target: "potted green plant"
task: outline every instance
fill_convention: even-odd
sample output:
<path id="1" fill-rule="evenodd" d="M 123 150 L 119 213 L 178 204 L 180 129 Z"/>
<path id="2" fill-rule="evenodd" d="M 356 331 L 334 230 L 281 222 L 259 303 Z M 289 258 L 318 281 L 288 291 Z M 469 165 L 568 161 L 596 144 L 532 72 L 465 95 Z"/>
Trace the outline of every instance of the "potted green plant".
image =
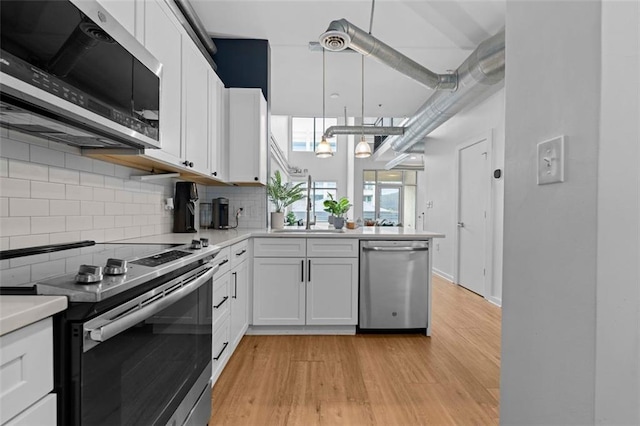
<path id="1" fill-rule="evenodd" d="M 275 211 L 271 213 L 271 228 L 276 229 L 282 229 L 284 226 L 284 211 L 286 207 L 304 198 L 302 186 L 302 183 L 294 184 L 283 182 L 280 172 L 276 171 L 267 184 L 267 193 L 269 200 L 275 205 Z"/>
<path id="2" fill-rule="evenodd" d="M 343 197 L 338 200 L 334 200 L 331 194 L 328 192 L 328 200 L 323 201 L 324 210 L 334 216 L 333 222 L 335 229 L 342 229 L 344 225 L 345 220 L 344 216 L 349 209 L 352 205 L 346 197 Z"/>

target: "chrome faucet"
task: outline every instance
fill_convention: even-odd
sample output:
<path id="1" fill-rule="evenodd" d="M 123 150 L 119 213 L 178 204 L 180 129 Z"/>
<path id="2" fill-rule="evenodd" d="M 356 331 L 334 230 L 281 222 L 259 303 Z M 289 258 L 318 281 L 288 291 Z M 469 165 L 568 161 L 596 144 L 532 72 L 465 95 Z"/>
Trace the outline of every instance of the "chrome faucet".
<path id="1" fill-rule="evenodd" d="M 315 214 L 313 222 L 311 222 L 310 217 L 310 215 L 312 207 L 311 192 L 312 180 L 311 175 L 308 176 L 307 189 L 307 205 L 306 214 L 305 229 L 308 230 L 310 229 L 311 225 L 315 225 L 316 221 L 316 219 Z"/>

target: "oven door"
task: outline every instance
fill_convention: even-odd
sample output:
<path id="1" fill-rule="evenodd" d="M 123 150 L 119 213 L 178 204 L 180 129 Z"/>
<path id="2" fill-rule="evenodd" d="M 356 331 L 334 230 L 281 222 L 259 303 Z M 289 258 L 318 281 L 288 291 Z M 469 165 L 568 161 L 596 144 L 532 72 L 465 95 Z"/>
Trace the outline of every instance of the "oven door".
<path id="1" fill-rule="evenodd" d="M 195 269 L 113 309 L 87 322 L 82 325 L 82 348 L 79 363 L 73 362 L 72 382 L 75 389 L 73 423 L 85 425 L 149 425 L 173 423 L 182 424 L 196 402 L 205 398 L 210 408 L 210 393 L 202 397 L 203 392 L 210 392 L 212 332 L 212 278 L 219 267 L 206 264 Z"/>

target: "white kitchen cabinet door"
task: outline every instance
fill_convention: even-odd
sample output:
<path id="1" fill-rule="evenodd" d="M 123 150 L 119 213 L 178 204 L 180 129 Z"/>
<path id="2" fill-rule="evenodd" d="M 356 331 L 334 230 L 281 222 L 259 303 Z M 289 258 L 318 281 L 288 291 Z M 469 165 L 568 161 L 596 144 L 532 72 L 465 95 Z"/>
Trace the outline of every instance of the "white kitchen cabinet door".
<path id="1" fill-rule="evenodd" d="M 122 1 L 124 0 L 99 0 L 98 2 L 105 8 L 107 12 L 115 18 L 130 34 L 135 36 L 136 22 L 136 8 L 138 1 L 134 0 Z"/>
<path id="2" fill-rule="evenodd" d="M 160 94 L 160 150 L 146 150 L 146 154 L 177 166 L 183 161 L 184 151 L 182 132 L 182 37 L 181 31 L 167 6 L 157 0 L 144 0 L 145 6 L 144 44 L 149 51 L 162 65 L 161 89 Z"/>
<path id="3" fill-rule="evenodd" d="M 254 258 L 253 320 L 253 325 L 305 325 L 305 268 L 306 258 Z"/>
<path id="4" fill-rule="evenodd" d="M 184 87 L 183 112 L 183 122 L 185 149 L 185 166 L 194 171 L 209 175 L 209 138 L 208 131 L 209 127 L 208 100 L 208 75 L 209 65 L 192 41 L 184 37 L 183 42 L 183 83 Z"/>
<path id="5" fill-rule="evenodd" d="M 357 325 L 358 313 L 358 258 L 309 258 L 308 263 L 306 297 L 306 325 Z"/>
<path id="6" fill-rule="evenodd" d="M 229 182 L 242 183 L 266 184 L 267 178 L 267 138 L 268 134 L 267 111 L 267 104 L 261 90 L 257 88 L 229 88 Z"/>
<path id="7" fill-rule="evenodd" d="M 230 294 L 231 296 L 231 311 L 230 338 L 234 349 L 248 328 L 248 265 L 248 261 L 244 261 L 231 270 Z"/>
<path id="8" fill-rule="evenodd" d="M 210 162 L 211 174 L 213 178 L 223 181 L 227 180 L 228 158 L 228 154 L 226 133 L 227 129 L 226 118 L 228 105 L 224 101 L 229 98 L 226 95 L 226 90 L 221 80 L 213 70 L 209 70 L 209 140 L 211 157 Z"/>

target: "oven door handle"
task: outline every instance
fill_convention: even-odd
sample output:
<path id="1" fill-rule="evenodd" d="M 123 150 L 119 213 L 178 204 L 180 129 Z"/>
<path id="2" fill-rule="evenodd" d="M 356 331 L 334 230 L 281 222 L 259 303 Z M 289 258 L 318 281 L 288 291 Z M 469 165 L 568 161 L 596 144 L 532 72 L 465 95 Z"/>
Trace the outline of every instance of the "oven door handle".
<path id="1" fill-rule="evenodd" d="M 205 283 L 218 271 L 220 265 L 212 266 L 206 268 L 206 272 L 187 284 L 169 294 L 154 301 L 108 323 L 97 328 L 88 330 L 90 339 L 96 342 L 103 342 L 115 336 L 138 323 L 152 316 L 188 295 Z"/>

